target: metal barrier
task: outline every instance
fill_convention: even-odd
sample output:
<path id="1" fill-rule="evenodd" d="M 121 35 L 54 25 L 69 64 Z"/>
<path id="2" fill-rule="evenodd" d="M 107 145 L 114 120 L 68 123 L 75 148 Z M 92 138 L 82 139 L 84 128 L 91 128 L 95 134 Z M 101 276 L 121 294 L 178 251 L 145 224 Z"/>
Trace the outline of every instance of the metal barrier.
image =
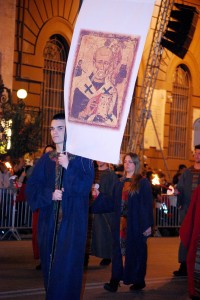
<path id="1" fill-rule="evenodd" d="M 162 194 L 161 196 L 161 200 L 160 202 L 156 202 L 155 209 L 155 228 L 159 230 L 159 228 L 178 228 L 180 227 L 179 216 L 179 210 L 177 206 L 177 196 L 173 195 Z"/>
<path id="2" fill-rule="evenodd" d="M 26 201 L 16 201 L 18 189 L 9 189 L 0 189 L 0 229 L 5 232 L 0 238 L 2 240 L 11 236 L 12 236 L 18 240 L 21 240 L 18 230 L 21 229 L 32 229 L 32 213 L 30 207 Z M 179 217 L 179 211 L 177 207 L 177 196 L 172 195 L 162 194 L 160 202 L 156 202 L 155 209 L 155 230 L 158 230 L 162 228 L 180 228 Z"/>
<path id="3" fill-rule="evenodd" d="M 16 189 L 9 188 L 7 189 L 0 189 L 0 227 L 1 231 L 5 231 L 5 232 L 1 237 L 0 239 L 2 240 L 11 236 L 12 236 L 18 240 L 21 240 L 21 238 L 18 231 L 20 229 L 31 229 L 32 227 L 32 213 L 30 208 L 27 202 L 25 201 L 17 201 L 17 194 L 18 190 Z"/>

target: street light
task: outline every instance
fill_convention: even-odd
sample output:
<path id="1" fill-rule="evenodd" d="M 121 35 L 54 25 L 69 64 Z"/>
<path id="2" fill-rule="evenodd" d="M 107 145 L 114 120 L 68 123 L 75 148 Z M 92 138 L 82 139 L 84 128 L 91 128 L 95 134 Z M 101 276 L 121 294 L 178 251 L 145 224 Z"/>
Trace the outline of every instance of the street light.
<path id="1" fill-rule="evenodd" d="M 26 106 L 25 105 L 24 100 L 27 96 L 27 91 L 24 89 L 19 89 L 17 92 L 17 96 L 19 100 L 18 99 L 18 104 L 22 107 Z"/>

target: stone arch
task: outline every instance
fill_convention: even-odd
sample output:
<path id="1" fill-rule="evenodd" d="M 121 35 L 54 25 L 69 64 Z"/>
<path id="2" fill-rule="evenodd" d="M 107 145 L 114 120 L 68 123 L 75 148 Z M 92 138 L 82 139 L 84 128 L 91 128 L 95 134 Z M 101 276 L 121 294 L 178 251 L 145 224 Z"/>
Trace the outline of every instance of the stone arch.
<path id="1" fill-rule="evenodd" d="M 58 17 L 55 17 L 50 20 L 46 23 L 44 25 L 40 31 L 36 44 L 36 50 L 35 55 L 37 58 L 37 63 L 41 66 L 43 66 L 44 61 L 43 54 L 43 50 L 45 49 L 46 43 L 52 35 L 59 35 L 63 37 L 69 46 L 70 46 L 72 38 L 73 30 L 73 29 L 70 23 L 65 20 Z"/>

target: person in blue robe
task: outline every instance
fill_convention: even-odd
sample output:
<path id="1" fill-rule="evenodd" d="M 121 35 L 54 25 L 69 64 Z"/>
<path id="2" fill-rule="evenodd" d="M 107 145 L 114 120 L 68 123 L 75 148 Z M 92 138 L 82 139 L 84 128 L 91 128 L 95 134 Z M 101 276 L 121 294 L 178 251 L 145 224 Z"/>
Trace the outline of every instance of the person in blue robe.
<path id="1" fill-rule="evenodd" d="M 111 292 L 117 292 L 120 281 L 122 281 L 126 285 L 131 285 L 130 288 L 131 291 L 143 289 L 146 286 L 145 279 L 147 263 L 147 238 L 151 235 L 151 231 L 153 224 L 153 203 L 151 187 L 148 179 L 144 178 L 140 175 L 140 164 L 138 156 L 132 152 L 125 155 L 123 163 L 124 163 L 125 176 L 120 179 L 120 181 L 115 184 L 112 197 L 97 192 L 98 196 L 92 204 L 91 209 L 92 213 L 114 212 L 112 226 L 112 240 L 113 244 L 112 251 L 112 273 L 110 282 L 104 285 L 104 289 Z"/>
<path id="2" fill-rule="evenodd" d="M 32 174 L 27 183 L 26 192 L 27 200 L 31 207 L 32 211 L 39 209 L 38 234 L 38 240 L 40 256 L 46 294 L 46 300 L 53 300 L 57 299 L 62 300 L 71 299 L 76 300 L 80 300 L 84 262 L 84 256 L 87 230 L 89 194 L 93 182 L 94 174 L 93 162 L 89 159 L 62 152 L 64 139 L 65 123 L 64 114 L 58 114 L 53 117 L 50 129 L 52 139 L 56 146 L 56 151 L 50 152 L 43 155 L 39 160 L 35 166 Z M 61 201 L 58 222 L 58 228 L 54 237 L 55 225 L 55 214 L 57 201 Z M 63 174 L 61 190 L 57 185 L 57 172 L 62 165 Z M 52 249 L 53 240 L 56 235 L 54 252 Z M 52 252 L 54 254 L 52 261 Z"/>
<path id="3" fill-rule="evenodd" d="M 107 213 L 103 214 L 94 214 L 92 224 L 91 251 L 91 255 L 102 258 L 100 265 L 103 266 L 109 265 L 111 263 L 112 249 L 112 235 L 111 233 L 112 213 Z M 118 178 L 114 171 L 109 168 L 109 164 L 101 161 L 96 161 L 98 168 L 95 173 L 95 183 L 99 185 L 99 189 L 100 193 L 107 194 L 111 196 L 114 185 L 118 180 Z"/>

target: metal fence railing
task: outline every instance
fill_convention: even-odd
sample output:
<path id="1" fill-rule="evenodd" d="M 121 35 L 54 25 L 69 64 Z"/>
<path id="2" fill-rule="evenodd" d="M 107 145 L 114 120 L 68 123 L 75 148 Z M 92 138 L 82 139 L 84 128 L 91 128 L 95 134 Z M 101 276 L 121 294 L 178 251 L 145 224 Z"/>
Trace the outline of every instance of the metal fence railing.
<path id="1" fill-rule="evenodd" d="M 13 236 L 15 239 L 20 240 L 21 238 L 18 231 L 20 229 L 31 229 L 32 227 L 32 213 L 30 208 L 27 202 L 25 201 L 17 201 L 17 197 L 18 189 L 9 188 L 7 189 L 0 189 L 0 229 L 5 233 L 1 236 L 1 240 L 11 237 L 9 236 Z"/>
<path id="2" fill-rule="evenodd" d="M 30 207 L 26 201 L 19 201 L 17 196 L 18 190 L 16 189 L 9 188 L 7 189 L 0 189 L 0 227 L 1 233 L 3 230 L 3 235 L 1 235 L 0 240 L 6 239 L 11 236 L 18 240 L 22 239 L 21 238 L 19 232 L 20 229 L 32 229 L 32 213 Z M 162 194 L 161 201 L 156 203 L 154 210 L 154 226 L 155 230 L 159 230 L 165 228 L 169 229 L 172 228 L 180 228 L 179 217 L 179 211 L 177 207 L 177 196 L 172 195 Z"/>
<path id="3" fill-rule="evenodd" d="M 177 206 L 177 196 L 173 195 L 162 194 L 161 196 L 161 200 L 160 202 L 156 202 L 154 215 L 155 217 L 155 229 L 159 230 L 164 228 L 167 229 L 174 228 L 178 229 L 180 227 L 179 214 L 179 210 Z"/>

